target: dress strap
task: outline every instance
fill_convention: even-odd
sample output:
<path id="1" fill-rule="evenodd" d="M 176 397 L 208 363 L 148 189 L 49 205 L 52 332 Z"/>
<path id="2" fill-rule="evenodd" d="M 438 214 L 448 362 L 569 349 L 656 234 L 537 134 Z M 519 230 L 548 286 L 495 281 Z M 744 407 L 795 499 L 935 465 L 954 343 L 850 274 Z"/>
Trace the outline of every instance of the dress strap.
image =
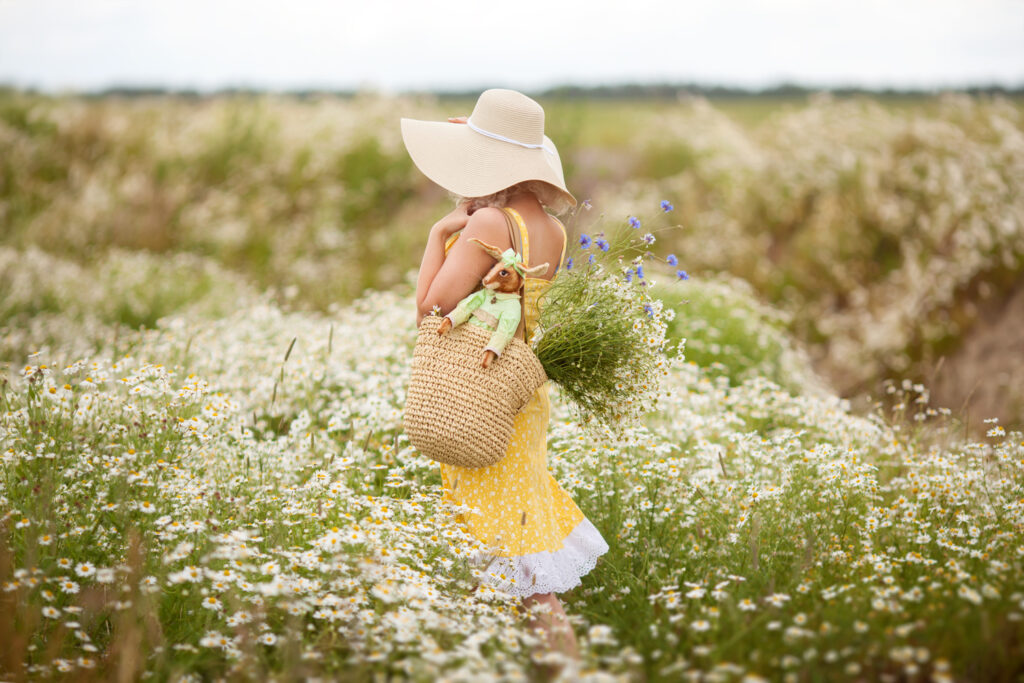
<path id="1" fill-rule="evenodd" d="M 461 234 L 461 230 L 449 236 L 449 237 L 446 241 L 444 247 L 445 254 L 446 256 L 457 240 Z"/>
<path id="2" fill-rule="evenodd" d="M 564 259 L 568 240 L 567 231 L 564 225 L 561 220 L 554 216 L 552 217 L 558 224 L 562 231 L 563 235 L 563 245 L 561 251 L 559 262 L 559 269 L 562 265 L 564 263 Z"/>
<path id="3" fill-rule="evenodd" d="M 524 265 L 529 265 L 529 248 L 528 235 L 524 221 L 519 213 L 514 209 L 510 207 L 503 207 L 515 220 L 519 228 L 523 250 L 523 259 Z M 563 265 L 568 239 L 567 231 L 563 223 L 556 216 L 551 216 L 559 226 L 563 234 L 563 243 L 558 264 L 556 271 Z"/>

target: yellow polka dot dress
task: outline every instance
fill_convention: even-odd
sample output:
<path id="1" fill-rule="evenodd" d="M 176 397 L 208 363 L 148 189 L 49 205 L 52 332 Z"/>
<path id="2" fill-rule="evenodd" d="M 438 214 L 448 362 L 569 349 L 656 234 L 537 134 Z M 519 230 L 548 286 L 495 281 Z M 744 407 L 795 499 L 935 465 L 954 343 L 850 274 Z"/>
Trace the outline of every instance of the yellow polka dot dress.
<path id="1" fill-rule="evenodd" d="M 599 557 L 608 551 L 608 544 L 547 469 L 547 431 L 550 410 L 548 382 L 539 387 L 522 411 L 515 417 L 513 434 L 505 456 L 495 464 L 481 468 L 467 468 L 440 463 L 444 491 L 442 500 L 467 507 L 471 511 L 458 514 L 458 520 L 487 548 L 475 558 L 480 564 L 489 563 L 484 572 L 484 580 L 500 590 L 523 597 L 538 593 L 559 593 L 580 585 L 580 578 L 594 568 Z M 525 326 L 528 339 L 538 320 L 540 296 L 550 284 L 547 280 L 527 277 L 524 286 Z M 524 262 L 529 263 L 528 238 L 521 215 L 507 208 L 518 224 L 522 238 Z"/>

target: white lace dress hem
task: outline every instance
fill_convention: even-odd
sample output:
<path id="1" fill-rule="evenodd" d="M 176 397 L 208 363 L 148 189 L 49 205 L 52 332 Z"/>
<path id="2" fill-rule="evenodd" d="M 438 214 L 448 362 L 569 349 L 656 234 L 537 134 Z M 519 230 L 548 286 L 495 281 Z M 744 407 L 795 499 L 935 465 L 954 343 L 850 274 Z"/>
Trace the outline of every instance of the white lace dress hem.
<path id="1" fill-rule="evenodd" d="M 590 572 L 596 565 L 598 558 L 610 549 L 598 529 L 585 517 L 563 541 L 563 547 L 556 550 L 509 557 L 494 557 L 478 553 L 471 559 L 478 567 L 492 560 L 483 570 L 483 581 L 498 590 L 524 598 L 537 593 L 560 593 L 581 585 L 581 577 Z"/>

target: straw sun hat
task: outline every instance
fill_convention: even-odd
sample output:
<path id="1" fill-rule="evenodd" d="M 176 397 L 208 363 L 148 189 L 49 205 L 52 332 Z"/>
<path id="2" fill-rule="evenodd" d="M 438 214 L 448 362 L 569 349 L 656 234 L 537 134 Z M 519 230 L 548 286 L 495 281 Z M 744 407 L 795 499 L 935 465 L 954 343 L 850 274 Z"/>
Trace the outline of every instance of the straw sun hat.
<path id="1" fill-rule="evenodd" d="M 429 178 L 442 187 L 462 197 L 480 197 L 492 194 L 523 181 L 538 180 L 553 186 L 573 206 L 577 201 L 566 188 L 559 155 L 554 144 L 544 133 L 544 111 L 538 103 L 520 92 L 504 89 L 490 89 L 482 93 L 466 123 L 435 122 L 401 118 L 401 129 L 404 142 L 413 162 Z"/>

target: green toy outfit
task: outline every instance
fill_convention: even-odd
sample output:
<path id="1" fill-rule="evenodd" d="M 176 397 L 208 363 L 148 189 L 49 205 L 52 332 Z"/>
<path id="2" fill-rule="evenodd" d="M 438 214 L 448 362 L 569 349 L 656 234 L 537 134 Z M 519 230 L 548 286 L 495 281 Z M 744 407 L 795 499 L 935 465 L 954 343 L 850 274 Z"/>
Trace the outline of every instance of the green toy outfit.
<path id="1" fill-rule="evenodd" d="M 495 464 L 480 468 L 466 468 L 440 463 L 443 487 L 442 501 L 467 506 L 471 511 L 458 514 L 458 519 L 482 545 L 473 558 L 480 564 L 492 560 L 484 575 L 484 581 L 500 590 L 523 597 L 539 593 L 559 593 L 580 585 L 580 578 L 594 568 L 599 557 L 610 549 L 605 540 L 547 469 L 547 429 L 550 417 L 549 382 L 540 386 L 514 421 L 513 434 L 505 456 Z M 540 309 L 540 298 L 550 284 L 548 280 L 526 276 L 524 286 L 525 329 L 528 340 L 536 326 Z M 529 243 L 525 222 L 515 209 L 504 208 L 517 223 L 521 237 L 524 264 L 529 262 Z M 457 239 L 457 234 L 446 245 L 446 253 Z M 494 296 L 493 292 L 482 290 L 485 296 Z M 559 267 L 566 249 L 563 244 Z"/>
<path id="2" fill-rule="evenodd" d="M 470 323 L 494 332 L 484 350 L 490 350 L 499 356 L 507 344 L 513 337 L 520 320 L 520 296 L 516 293 L 495 292 L 484 288 L 463 299 L 452 312 L 445 316 L 451 320 L 453 327 L 460 325 L 468 320 Z"/>

